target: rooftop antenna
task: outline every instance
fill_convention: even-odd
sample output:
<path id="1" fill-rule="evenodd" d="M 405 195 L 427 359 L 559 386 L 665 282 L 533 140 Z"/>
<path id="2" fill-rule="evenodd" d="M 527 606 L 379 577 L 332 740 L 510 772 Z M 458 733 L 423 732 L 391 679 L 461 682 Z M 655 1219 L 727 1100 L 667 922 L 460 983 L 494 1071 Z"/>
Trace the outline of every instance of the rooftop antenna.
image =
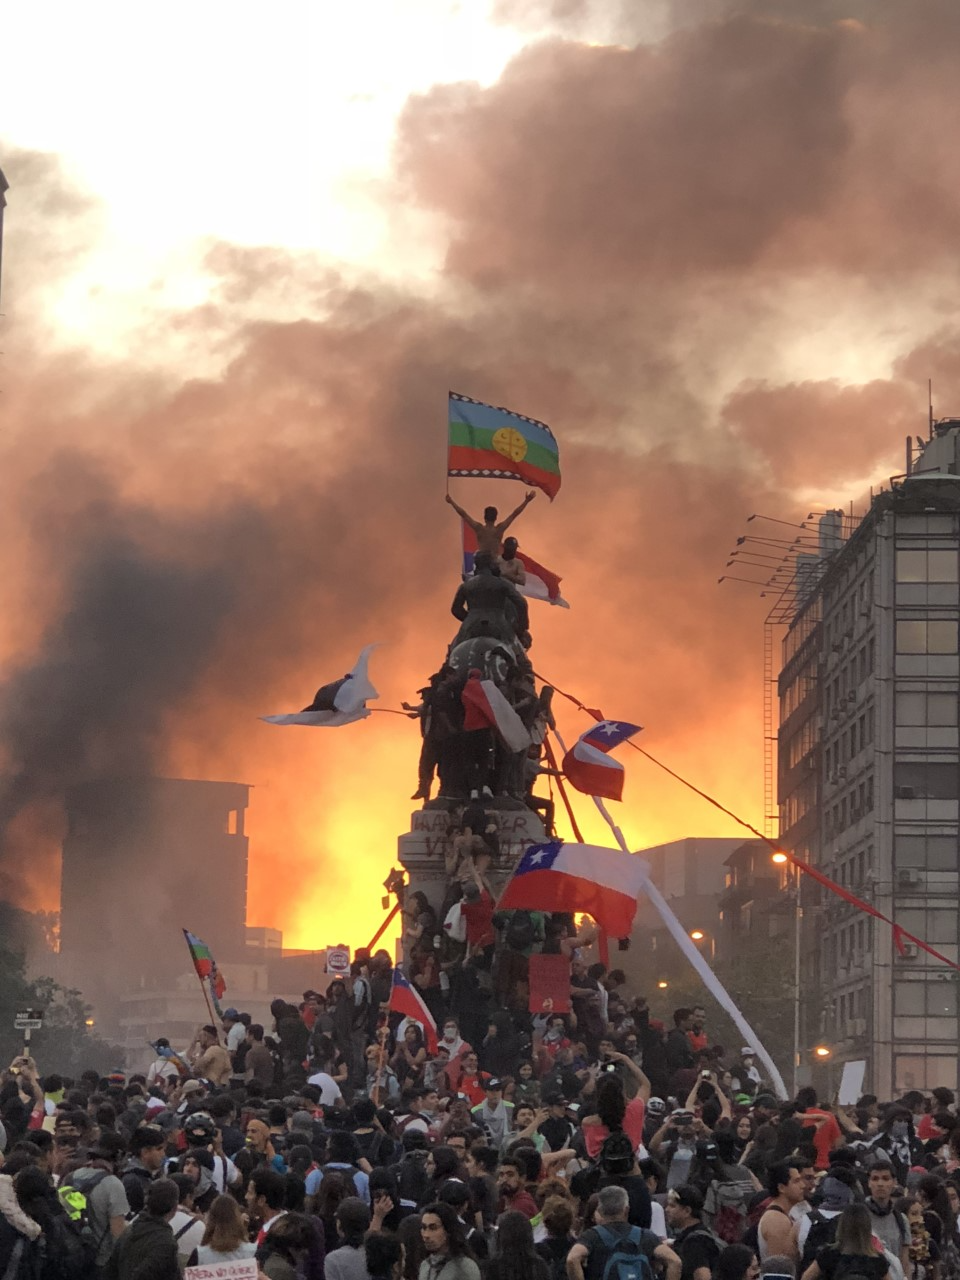
<path id="1" fill-rule="evenodd" d="M 932 394 L 932 378 L 928 378 L 928 416 L 929 438 L 933 439 L 934 416 Z"/>

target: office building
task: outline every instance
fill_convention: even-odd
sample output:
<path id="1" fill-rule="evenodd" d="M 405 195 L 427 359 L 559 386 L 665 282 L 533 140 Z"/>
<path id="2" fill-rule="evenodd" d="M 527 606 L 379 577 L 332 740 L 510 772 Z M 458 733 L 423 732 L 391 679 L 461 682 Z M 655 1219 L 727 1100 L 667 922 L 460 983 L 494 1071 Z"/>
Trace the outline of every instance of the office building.
<path id="1" fill-rule="evenodd" d="M 951 960 L 958 960 L 960 759 L 958 752 L 958 624 L 960 620 L 960 420 L 936 423 L 910 471 L 873 498 L 867 511 L 857 522 L 830 511 L 819 523 L 819 547 L 805 549 L 777 619 L 787 624 L 779 680 L 778 797 L 781 845 Z M 868 1087 L 883 1098 L 908 1089 L 958 1085 L 957 972 L 906 940 L 897 947 L 890 926 L 801 875 L 801 1061 L 819 1044 L 831 1050 L 833 1063 L 866 1058 Z"/>
<path id="2" fill-rule="evenodd" d="M 93 1008 L 98 1027 L 106 1037 L 116 1032 L 120 996 L 151 987 L 172 987 L 189 962 L 181 928 L 191 929 L 208 943 L 221 968 L 246 957 L 246 897 L 248 841 L 243 828 L 249 787 L 237 783 L 139 777 L 96 782 L 76 786 L 67 796 L 67 831 L 62 848 L 60 945 L 59 973 L 65 984 L 78 987 Z"/>

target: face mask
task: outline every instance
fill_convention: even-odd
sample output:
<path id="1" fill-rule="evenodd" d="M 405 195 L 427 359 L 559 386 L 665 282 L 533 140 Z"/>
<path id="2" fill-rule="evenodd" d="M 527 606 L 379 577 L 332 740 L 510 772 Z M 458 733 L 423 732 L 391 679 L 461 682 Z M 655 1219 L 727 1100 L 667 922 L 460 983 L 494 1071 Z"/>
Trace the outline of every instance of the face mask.
<path id="1" fill-rule="evenodd" d="M 903 1139 L 908 1136 L 909 1128 L 908 1121 L 895 1121 L 891 1128 L 891 1135 L 896 1139 Z"/>

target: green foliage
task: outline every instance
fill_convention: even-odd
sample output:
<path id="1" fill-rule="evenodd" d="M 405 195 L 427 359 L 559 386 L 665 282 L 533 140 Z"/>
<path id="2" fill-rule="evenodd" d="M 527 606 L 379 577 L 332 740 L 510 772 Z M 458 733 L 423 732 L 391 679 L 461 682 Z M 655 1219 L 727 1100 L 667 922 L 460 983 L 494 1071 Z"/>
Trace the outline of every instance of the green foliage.
<path id="1" fill-rule="evenodd" d="M 123 1050 L 100 1039 L 87 1024 L 90 1012 L 79 991 L 67 989 L 50 978 L 27 979 L 23 953 L 0 947 L 0 1066 L 5 1067 L 23 1049 L 23 1033 L 14 1029 L 16 1011 L 25 1008 L 42 1008 L 44 1012 L 44 1029 L 31 1033 L 30 1052 L 37 1062 L 41 1075 L 52 1073 L 75 1077 L 88 1067 L 104 1074 L 123 1066 Z"/>

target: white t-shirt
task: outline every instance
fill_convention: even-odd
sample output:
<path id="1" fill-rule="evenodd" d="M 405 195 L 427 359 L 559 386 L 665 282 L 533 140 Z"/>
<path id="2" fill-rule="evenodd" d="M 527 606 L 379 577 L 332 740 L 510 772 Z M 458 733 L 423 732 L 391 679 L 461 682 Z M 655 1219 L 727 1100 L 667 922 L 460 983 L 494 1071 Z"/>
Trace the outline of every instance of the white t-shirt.
<path id="1" fill-rule="evenodd" d="M 654 1199 L 651 1199 L 651 1221 L 650 1230 L 659 1237 L 662 1241 L 666 1240 L 668 1234 L 663 1205 Z"/>
<path id="2" fill-rule="evenodd" d="M 178 1257 L 184 1264 L 196 1248 L 198 1250 L 205 1230 L 205 1224 L 202 1218 L 198 1219 L 183 1209 L 179 1209 L 169 1224 L 176 1239 Z"/>
<path id="3" fill-rule="evenodd" d="M 231 1055 L 235 1053 L 244 1039 L 246 1034 L 246 1029 L 242 1022 L 236 1022 L 231 1027 L 226 1037 L 226 1046 Z"/>
<path id="4" fill-rule="evenodd" d="M 334 1079 L 327 1073 L 322 1071 L 316 1073 L 308 1078 L 308 1083 L 317 1087 L 321 1090 L 320 1105 L 325 1106 L 332 1106 L 343 1097 L 341 1089 Z"/>
<path id="5" fill-rule="evenodd" d="M 147 1085 L 152 1084 L 163 1078 L 177 1077 L 179 1073 L 175 1065 L 169 1059 L 159 1058 L 151 1064 L 148 1070 L 147 1077 Z"/>

